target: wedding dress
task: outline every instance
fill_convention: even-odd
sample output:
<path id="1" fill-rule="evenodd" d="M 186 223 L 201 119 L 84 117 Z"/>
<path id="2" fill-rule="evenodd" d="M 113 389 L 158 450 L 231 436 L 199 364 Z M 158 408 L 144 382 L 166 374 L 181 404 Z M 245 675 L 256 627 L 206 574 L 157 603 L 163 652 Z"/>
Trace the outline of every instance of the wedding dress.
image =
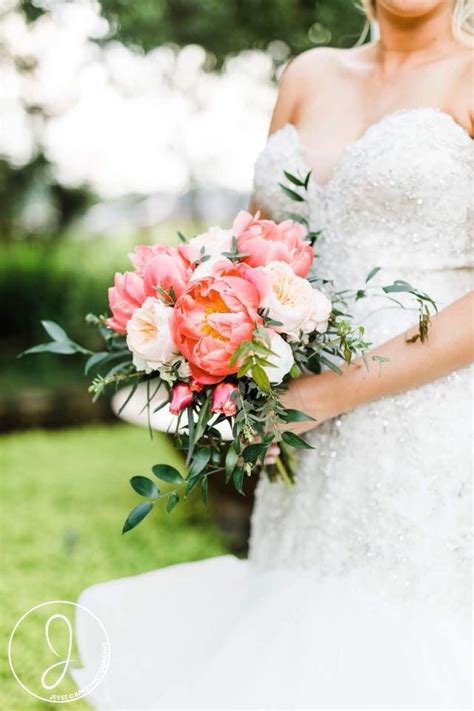
<path id="1" fill-rule="evenodd" d="M 254 709 L 471 709 L 470 568 L 471 501 L 470 496 L 472 373 L 468 368 L 412 391 L 362 406 L 316 429 L 309 436 L 314 448 L 301 456 L 295 489 L 263 479 L 258 486 L 248 562 L 227 556 L 177 566 L 94 586 L 83 593 L 79 601 L 98 615 L 111 636 L 111 667 L 90 700 L 98 709 Z M 311 178 L 307 205 L 293 203 L 280 188 L 284 169 L 303 176 L 308 170 L 304 149 L 292 124 L 273 134 L 255 166 L 255 192 L 258 204 L 277 221 L 296 208 L 306 212 L 314 229 L 324 229 L 316 249 L 315 272 L 333 279 L 338 289 L 359 287 L 372 266 L 383 267 L 373 282 L 384 284 L 395 278 L 406 279 L 435 298 L 441 308 L 472 288 L 469 240 L 473 224 L 472 140 L 450 115 L 429 107 L 395 112 L 378 121 L 346 149 L 329 182 L 324 187 Z M 415 321 L 416 313 L 395 308 L 378 310 L 381 304 L 370 299 L 360 302 L 355 315 L 366 326 L 368 339 L 376 345 L 403 331 Z M 78 640 L 84 669 L 75 673 L 80 682 L 96 664 L 86 621 L 78 616 Z"/>

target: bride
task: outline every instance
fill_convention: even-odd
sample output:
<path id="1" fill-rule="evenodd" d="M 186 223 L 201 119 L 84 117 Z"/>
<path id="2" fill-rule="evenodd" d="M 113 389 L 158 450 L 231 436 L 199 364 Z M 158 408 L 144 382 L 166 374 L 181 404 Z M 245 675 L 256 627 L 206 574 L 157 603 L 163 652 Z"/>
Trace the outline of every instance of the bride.
<path id="1" fill-rule="evenodd" d="M 474 24 L 472 0 L 377 0 L 365 3 L 368 16 L 379 24 L 379 40 L 350 50 L 316 49 L 295 58 L 282 78 L 268 143 L 256 164 L 254 206 L 278 221 L 295 208 L 279 187 L 284 170 L 299 174 L 313 170 L 306 209 L 313 229 L 322 229 L 315 266 L 320 275 L 330 275 L 339 289 L 361 283 L 372 266 L 382 267 L 381 280 L 406 279 L 435 298 L 440 307 L 426 344 L 408 343 L 415 315 L 395 308 L 382 312 L 368 299 L 355 315 L 365 325 L 376 354 L 388 360 L 366 369 L 356 362 L 340 376 L 329 371 L 298 379 L 287 393 L 287 406 L 303 409 L 317 419 L 318 426 L 309 436 L 315 449 L 301 457 L 295 488 L 289 493 L 280 482 L 259 482 L 248 562 L 225 556 L 93 586 L 79 600 L 102 620 L 111 638 L 111 663 L 107 675 L 89 700 L 99 709 L 470 709 L 470 465 L 472 372 L 466 367 L 473 357 L 470 233 L 473 227 L 471 134 L 474 128 L 473 61 L 466 39 Z M 78 639 L 84 669 L 75 673 L 78 680 L 95 666 L 94 651 L 86 621 L 78 616 Z"/>

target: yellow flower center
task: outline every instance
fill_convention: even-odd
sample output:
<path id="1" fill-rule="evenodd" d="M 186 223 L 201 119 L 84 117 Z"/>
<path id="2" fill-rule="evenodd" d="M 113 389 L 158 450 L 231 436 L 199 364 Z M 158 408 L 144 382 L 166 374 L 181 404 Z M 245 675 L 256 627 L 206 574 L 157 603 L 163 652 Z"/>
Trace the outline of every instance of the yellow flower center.
<path id="1" fill-rule="evenodd" d="M 229 338 L 218 331 L 209 323 L 208 318 L 211 315 L 215 313 L 230 313 L 230 310 L 225 303 L 220 295 L 213 293 L 212 297 L 204 308 L 205 320 L 201 327 L 201 331 L 217 340 L 226 342 L 230 340 Z"/>

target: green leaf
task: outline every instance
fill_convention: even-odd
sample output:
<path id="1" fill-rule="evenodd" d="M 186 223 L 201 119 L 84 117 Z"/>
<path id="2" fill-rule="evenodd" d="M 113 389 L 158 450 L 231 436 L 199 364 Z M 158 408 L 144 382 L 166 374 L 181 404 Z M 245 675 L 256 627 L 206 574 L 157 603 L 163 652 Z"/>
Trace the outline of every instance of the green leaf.
<path id="1" fill-rule="evenodd" d="M 372 360 L 380 363 L 390 362 L 390 358 L 378 355 L 373 355 L 372 358 Z"/>
<path id="2" fill-rule="evenodd" d="M 269 444 L 261 443 L 255 443 L 246 447 L 243 451 L 243 458 L 244 462 L 248 463 L 250 462 L 254 463 L 258 458 L 262 454 L 267 450 Z"/>
<path id="3" fill-rule="evenodd" d="M 233 475 L 233 479 L 234 485 L 236 489 L 240 494 L 245 495 L 245 494 L 242 487 L 243 487 L 243 483 L 244 471 L 242 468 L 236 468 L 234 471 Z"/>
<path id="4" fill-rule="evenodd" d="M 324 356 L 320 354 L 319 357 L 320 362 L 325 365 L 331 370 L 339 375 L 342 375 L 342 370 L 335 364 L 330 360 Z"/>
<path id="5" fill-rule="evenodd" d="M 413 293 L 413 287 L 409 283 L 402 280 L 394 280 L 393 284 L 383 287 L 383 291 L 386 293 L 391 293 L 404 292 Z"/>
<path id="6" fill-rule="evenodd" d="M 230 477 L 236 466 L 239 456 L 233 445 L 230 445 L 227 452 L 225 460 L 225 471 L 227 476 Z"/>
<path id="7" fill-rule="evenodd" d="M 153 465 L 152 470 L 153 474 L 159 479 L 167 483 L 178 484 L 184 483 L 184 480 L 180 473 L 176 468 L 166 464 Z"/>
<path id="8" fill-rule="evenodd" d="M 43 327 L 51 338 L 55 341 L 62 342 L 67 342 L 70 340 L 63 328 L 59 326 L 59 325 L 52 321 L 43 320 L 41 323 Z"/>
<path id="9" fill-rule="evenodd" d="M 153 507 L 153 502 L 143 502 L 134 507 L 128 516 L 123 526 L 122 533 L 124 534 L 135 527 L 149 514 Z"/>
<path id="10" fill-rule="evenodd" d="M 294 409 L 287 409 L 286 411 L 280 414 L 280 419 L 286 422 L 298 422 L 310 420 L 311 421 L 317 421 L 313 417 L 309 415 L 302 411 Z"/>
<path id="11" fill-rule="evenodd" d="M 294 378 L 298 378 L 301 374 L 301 370 L 300 369 L 296 363 L 295 362 L 292 366 L 292 367 L 289 372 L 290 377 Z"/>
<path id="12" fill-rule="evenodd" d="M 250 341 L 242 341 L 238 347 L 229 360 L 229 365 L 234 366 L 241 357 L 250 349 L 251 345 Z"/>
<path id="13" fill-rule="evenodd" d="M 46 352 L 65 355 L 77 353 L 77 349 L 72 343 L 68 342 L 53 341 L 51 342 L 37 345 L 23 352 L 22 355 L 40 353 Z"/>
<path id="14" fill-rule="evenodd" d="M 241 366 L 238 371 L 237 376 L 239 379 L 246 375 L 253 365 L 253 359 L 252 357 L 248 357 Z"/>
<path id="15" fill-rule="evenodd" d="M 255 340 L 253 340 L 252 343 L 252 349 L 255 353 L 259 353 L 261 355 L 266 356 L 271 355 L 275 355 L 271 350 L 271 349 Z"/>
<path id="16" fill-rule="evenodd" d="M 210 395 L 203 403 L 201 406 L 196 424 L 194 440 L 196 444 L 200 440 L 203 435 L 205 431 L 206 426 L 212 414 L 209 411 L 211 400 Z"/>
<path id="17" fill-rule="evenodd" d="M 176 491 L 172 491 L 169 496 L 166 508 L 167 512 L 169 513 L 172 511 L 179 501 L 179 496 L 177 492 Z"/>
<path id="18" fill-rule="evenodd" d="M 291 212 L 286 215 L 288 219 L 293 220 L 291 221 L 296 222 L 308 228 L 309 226 L 308 220 L 304 217 L 295 213 Z"/>
<path id="19" fill-rule="evenodd" d="M 98 352 L 89 357 L 85 365 L 84 374 L 85 372 L 86 376 L 93 367 L 98 365 L 110 357 L 111 354 L 108 352 Z"/>
<path id="20" fill-rule="evenodd" d="M 160 497 L 160 491 L 156 484 L 150 479 L 146 477 L 142 476 L 135 476 L 130 479 L 130 483 L 135 492 L 144 497 L 156 499 Z"/>
<path id="21" fill-rule="evenodd" d="M 211 450 L 209 446 L 205 446 L 207 447 L 202 447 L 197 450 L 192 460 L 190 465 L 188 477 L 194 477 L 201 473 L 205 468 L 209 462 L 211 455 Z"/>
<path id="22" fill-rule="evenodd" d="M 201 481 L 201 493 L 202 499 L 206 507 L 207 507 L 208 503 L 208 478 L 206 475 Z"/>
<path id="23" fill-rule="evenodd" d="M 282 435 L 282 440 L 291 447 L 303 449 L 315 449 L 308 442 L 298 435 L 294 433 L 289 431 L 285 431 Z"/>
<path id="24" fill-rule="evenodd" d="M 279 183 L 279 185 L 288 197 L 293 200 L 299 202 L 304 202 L 305 198 L 300 195 L 294 191 L 287 187 L 281 183 Z"/>
<path id="25" fill-rule="evenodd" d="M 297 177 L 290 173 L 286 171 L 283 171 L 286 178 L 293 184 L 299 187 L 304 187 L 305 185 L 304 181 L 303 181 Z"/>
<path id="26" fill-rule="evenodd" d="M 365 283 L 368 283 L 381 269 L 381 267 L 375 267 L 371 270 L 370 270 L 365 280 Z"/>
<path id="27" fill-rule="evenodd" d="M 271 385 L 268 377 L 265 371 L 262 367 L 257 364 L 252 367 L 252 377 L 255 382 L 260 389 L 265 392 L 271 392 Z"/>

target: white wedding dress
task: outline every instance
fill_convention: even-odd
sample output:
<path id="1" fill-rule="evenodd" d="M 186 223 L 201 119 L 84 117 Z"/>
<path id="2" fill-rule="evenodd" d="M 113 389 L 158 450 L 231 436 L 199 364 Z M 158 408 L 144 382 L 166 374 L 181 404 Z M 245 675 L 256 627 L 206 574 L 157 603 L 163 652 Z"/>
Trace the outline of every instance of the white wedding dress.
<path id="1" fill-rule="evenodd" d="M 315 449 L 302 455 L 295 488 L 289 493 L 281 482 L 260 481 L 253 518 L 249 561 L 227 556 L 173 567 L 94 586 L 84 592 L 79 601 L 98 615 L 107 629 L 111 640 L 111 667 L 90 700 L 99 709 L 471 709 L 471 618 L 470 587 L 472 372 L 467 369 L 407 393 L 368 404 L 317 429 L 310 436 Z M 395 277 L 407 280 L 434 297 L 441 308 L 472 288 L 469 240 L 473 224 L 472 140 L 450 115 L 429 107 L 392 113 L 375 124 L 346 149 L 331 180 L 323 187 L 311 179 L 308 206 L 312 227 L 325 229 L 317 247 L 316 272 L 333 279 L 338 288 L 361 286 L 371 266 L 384 268 L 374 280 L 385 284 Z M 257 203 L 277 220 L 296 207 L 279 189 L 283 169 L 302 175 L 309 169 L 296 129 L 288 124 L 270 138 L 256 165 L 255 188 Z M 380 311 L 372 300 L 361 301 L 356 315 L 366 326 L 369 340 L 378 344 L 414 323 L 416 313 L 395 308 Z M 75 673 L 81 682 L 96 665 L 86 620 L 78 617 L 78 639 L 84 670 Z"/>

